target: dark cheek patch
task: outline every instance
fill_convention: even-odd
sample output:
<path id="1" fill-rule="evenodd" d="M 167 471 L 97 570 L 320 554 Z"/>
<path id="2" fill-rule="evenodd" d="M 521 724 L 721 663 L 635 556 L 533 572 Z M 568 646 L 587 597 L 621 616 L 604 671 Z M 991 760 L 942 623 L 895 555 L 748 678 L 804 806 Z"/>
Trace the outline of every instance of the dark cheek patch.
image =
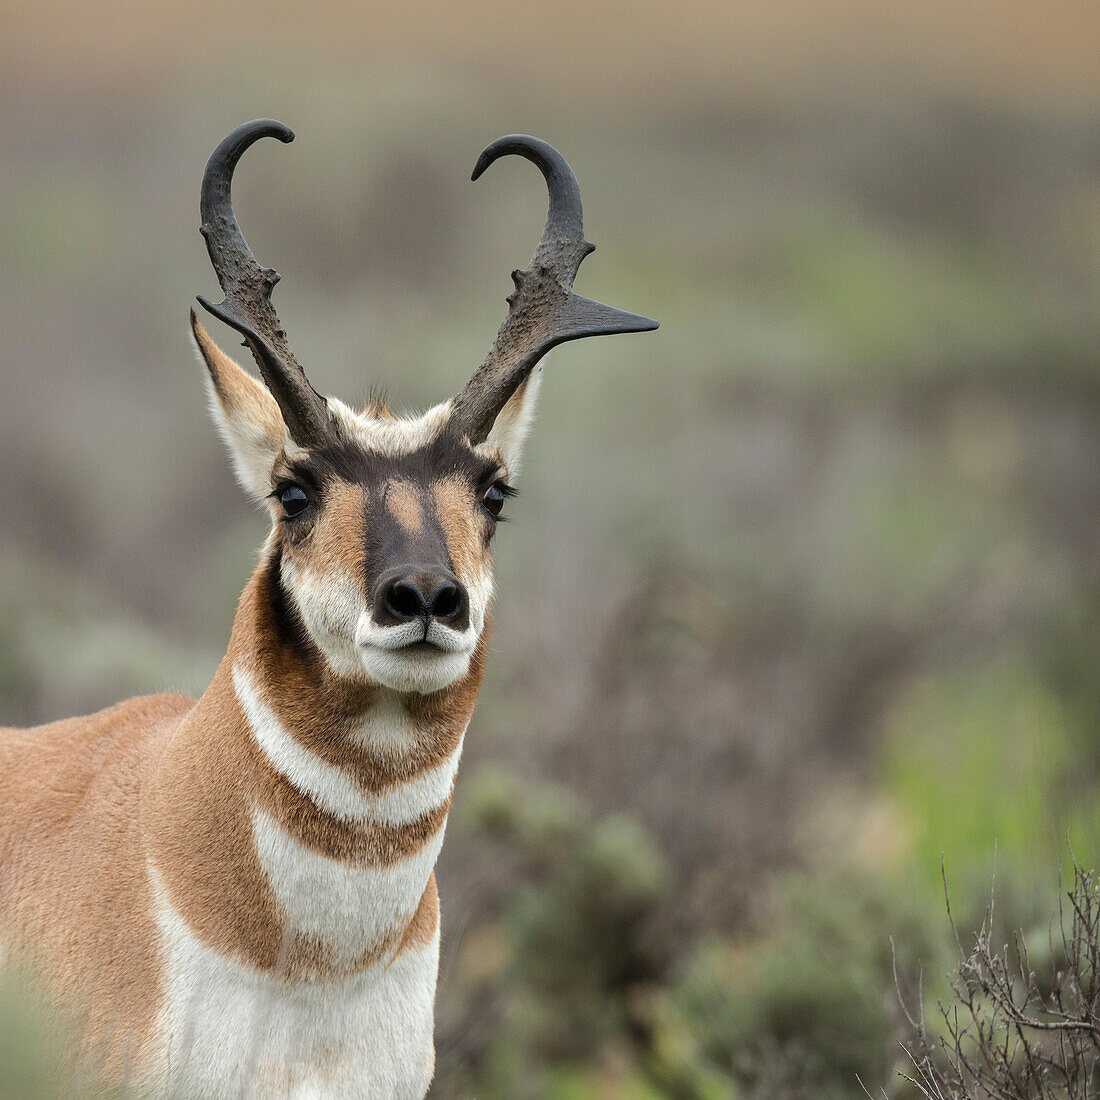
<path id="1" fill-rule="evenodd" d="M 284 588 L 281 576 L 281 568 L 285 547 L 280 539 L 264 567 L 264 582 L 270 615 L 271 635 L 277 645 L 291 649 L 300 659 L 309 662 L 316 656 L 312 642 L 291 598 Z"/>

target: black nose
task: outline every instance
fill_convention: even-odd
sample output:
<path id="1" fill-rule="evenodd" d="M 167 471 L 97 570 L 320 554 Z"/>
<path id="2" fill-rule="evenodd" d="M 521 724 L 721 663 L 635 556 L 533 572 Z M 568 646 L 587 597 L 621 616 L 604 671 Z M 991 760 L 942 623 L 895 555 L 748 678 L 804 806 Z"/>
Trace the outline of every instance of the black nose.
<path id="1" fill-rule="evenodd" d="M 373 618 L 383 625 L 398 625 L 413 621 L 434 619 L 461 631 L 468 625 L 468 596 L 465 588 L 457 578 L 448 573 L 432 570 L 398 569 L 391 571 L 379 580 L 376 589 Z"/>

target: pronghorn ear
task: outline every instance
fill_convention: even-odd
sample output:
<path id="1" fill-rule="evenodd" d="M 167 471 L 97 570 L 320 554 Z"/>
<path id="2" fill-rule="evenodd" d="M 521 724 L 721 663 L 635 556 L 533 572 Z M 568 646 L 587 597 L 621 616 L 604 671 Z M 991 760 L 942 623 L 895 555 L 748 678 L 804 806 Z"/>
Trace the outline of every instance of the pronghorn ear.
<path id="1" fill-rule="evenodd" d="M 271 474 L 276 458 L 286 444 L 288 436 L 276 401 L 261 383 L 224 353 L 205 331 L 193 310 L 190 315 L 191 327 L 196 347 L 207 369 L 207 387 L 213 416 L 230 452 L 236 474 L 245 490 L 260 500 L 272 492 Z"/>
<path id="2" fill-rule="evenodd" d="M 524 443 L 533 420 L 541 379 L 542 365 L 536 367 L 510 398 L 498 415 L 486 439 L 486 443 L 499 451 L 511 477 L 515 477 L 518 471 Z"/>

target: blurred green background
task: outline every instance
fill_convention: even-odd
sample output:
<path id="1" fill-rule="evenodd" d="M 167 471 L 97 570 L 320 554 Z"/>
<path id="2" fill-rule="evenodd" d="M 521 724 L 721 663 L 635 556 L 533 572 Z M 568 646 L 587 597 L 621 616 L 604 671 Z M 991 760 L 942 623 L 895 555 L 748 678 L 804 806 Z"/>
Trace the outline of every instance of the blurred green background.
<path id="1" fill-rule="evenodd" d="M 193 295 L 216 290 L 198 231 L 198 181 L 209 149 L 240 120 L 271 114 L 298 131 L 293 146 L 258 145 L 240 171 L 236 207 L 258 257 L 283 272 L 277 308 L 317 387 L 352 399 L 383 383 L 396 406 L 421 406 L 455 392 L 480 360 L 502 316 L 510 269 L 527 261 L 543 222 L 546 194 L 532 166 L 506 161 L 472 186 L 467 176 L 482 145 L 505 131 L 534 132 L 559 146 L 578 172 L 595 253 L 581 272 L 580 292 L 661 319 L 658 334 L 574 344 L 552 353 L 521 487 L 497 546 L 500 587 L 492 651 L 440 867 L 443 919 L 437 1098 L 862 1097 L 861 1084 L 905 1097 L 890 938 L 906 988 L 922 962 L 927 1002 L 942 994 L 953 951 L 940 878 L 941 852 L 963 932 L 981 919 L 996 855 L 1000 915 L 1006 927 L 1048 920 L 1066 847 L 1091 862 L 1100 816 L 1100 12 L 1092 0 L 1024 6 L 984 2 L 580 3 L 238 4 L 0 0 L 0 724 L 29 724 L 97 708 L 130 693 L 203 688 L 218 658 L 265 525 L 239 494 L 208 417 L 185 326 Z M 0 1096 L 33 1095 L 10 1065 L 28 1046 L 0 1022 Z"/>

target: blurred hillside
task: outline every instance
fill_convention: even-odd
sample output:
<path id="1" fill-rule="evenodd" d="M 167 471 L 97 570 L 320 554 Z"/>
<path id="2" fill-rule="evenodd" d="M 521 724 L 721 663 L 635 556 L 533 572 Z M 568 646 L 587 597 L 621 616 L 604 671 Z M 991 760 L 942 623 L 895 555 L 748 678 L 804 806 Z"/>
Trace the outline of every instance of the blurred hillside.
<path id="1" fill-rule="evenodd" d="M 445 946 L 439 1013 L 439 1097 L 861 1097 L 855 1075 L 900 1097 L 890 936 L 910 973 L 923 958 L 929 999 L 939 993 L 951 946 L 938 875 L 943 852 L 961 924 L 973 927 L 985 902 L 995 845 L 1005 926 L 1046 919 L 1067 834 L 1087 862 L 1100 818 L 1100 15 L 1090 0 L 1008 11 L 992 3 L 703 5 L 407 6 L 145 5 L 4 5 L 0 65 L 0 449 L 5 471 L 0 537 L 0 723 L 29 723 L 96 708 L 128 693 L 205 686 L 264 530 L 237 490 L 209 419 L 185 331 L 189 303 L 216 287 L 198 232 L 198 179 L 211 146 L 238 121 L 272 114 L 298 131 L 294 145 L 260 144 L 241 168 L 235 203 L 257 256 L 283 273 L 276 300 L 293 343 L 319 389 L 355 399 L 380 382 L 397 405 L 420 406 L 456 390 L 480 360 L 503 314 L 509 271 L 529 258 L 545 214 L 545 190 L 530 165 L 504 162 L 473 186 L 468 172 L 485 142 L 515 129 L 545 136 L 571 159 L 585 196 L 586 234 L 600 246 L 581 273 L 581 292 L 661 319 L 658 334 L 570 345 L 552 353 L 518 500 L 496 546 L 501 580 L 492 652 L 441 864 Z"/>
<path id="2" fill-rule="evenodd" d="M 364 4 L 330 0 L 320 7 L 245 0 L 229 5 L 199 0 L 187 5 L 104 0 L 92 6 L 71 0 L 46 0 L 34 6 L 7 2 L 4 11 L 6 33 L 0 52 L 9 81 L 69 90 L 79 86 L 117 87 L 163 80 L 166 71 L 257 68 L 269 76 L 283 67 L 296 77 L 319 62 L 380 66 L 420 62 L 484 78 L 513 77 L 512 94 L 552 93 L 559 107 L 600 89 L 602 104 L 642 99 L 658 103 L 698 96 L 719 98 L 755 83 L 775 90 L 836 73 L 861 82 L 908 73 L 925 82 L 1014 101 L 1053 96 L 1092 102 L 1100 75 L 1096 46 L 1100 17 L 1090 0 L 1054 0 L 1044 5 L 1007 5 L 991 0 L 925 0 L 921 3 L 848 0 L 825 7 L 807 0 L 733 4 L 687 0 L 675 5 L 617 0 L 599 5 L 570 0 L 544 5 L 475 0 L 458 6 L 418 0 L 397 4 Z"/>

